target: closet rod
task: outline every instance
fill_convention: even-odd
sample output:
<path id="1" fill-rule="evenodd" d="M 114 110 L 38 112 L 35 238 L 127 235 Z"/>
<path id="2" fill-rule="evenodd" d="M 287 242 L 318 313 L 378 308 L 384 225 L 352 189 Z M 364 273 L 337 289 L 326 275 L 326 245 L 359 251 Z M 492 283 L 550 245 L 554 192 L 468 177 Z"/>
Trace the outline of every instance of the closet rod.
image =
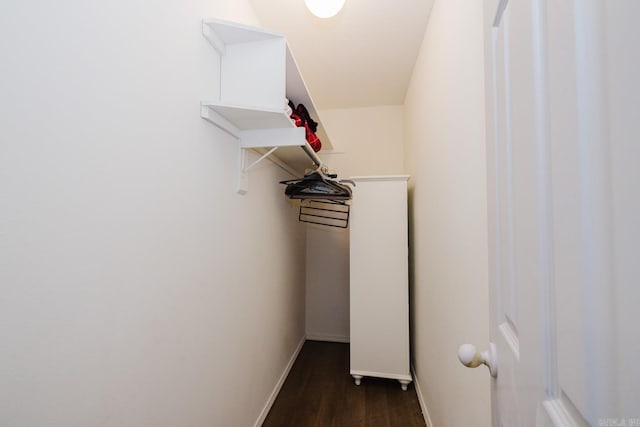
<path id="1" fill-rule="evenodd" d="M 320 158 L 319 158 L 315 152 L 307 142 L 305 142 L 305 143 L 302 147 L 302 148 L 305 152 L 317 166 L 319 168 L 323 167 L 324 165 Z"/>

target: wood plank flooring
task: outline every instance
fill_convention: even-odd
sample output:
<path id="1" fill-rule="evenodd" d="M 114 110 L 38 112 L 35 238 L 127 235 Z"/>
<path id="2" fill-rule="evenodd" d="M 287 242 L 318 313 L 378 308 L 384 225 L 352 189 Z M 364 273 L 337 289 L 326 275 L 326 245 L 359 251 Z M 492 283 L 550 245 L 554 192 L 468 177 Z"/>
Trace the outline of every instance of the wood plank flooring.
<path id="1" fill-rule="evenodd" d="M 305 427 L 356 426 L 386 427 L 397 426 L 408 427 L 419 426 L 424 427 L 425 423 L 414 387 L 412 382 L 407 391 L 402 391 L 399 383 L 395 380 L 379 379 L 364 377 L 360 386 L 356 386 L 349 372 L 349 344 L 306 341 L 279 394 L 263 424 L 264 427 L 287 426 Z"/>

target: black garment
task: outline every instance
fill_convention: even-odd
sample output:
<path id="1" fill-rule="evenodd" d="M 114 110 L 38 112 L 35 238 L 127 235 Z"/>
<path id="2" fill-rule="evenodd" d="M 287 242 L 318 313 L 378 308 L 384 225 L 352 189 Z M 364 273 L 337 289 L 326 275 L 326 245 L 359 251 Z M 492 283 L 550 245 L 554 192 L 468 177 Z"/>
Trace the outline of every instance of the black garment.
<path id="1" fill-rule="evenodd" d="M 282 184 L 287 184 L 284 194 L 293 199 L 317 199 L 340 200 L 350 200 L 352 197 L 352 191 L 350 187 L 341 182 L 353 183 L 349 181 L 339 181 L 336 179 L 337 175 L 327 175 L 317 172 L 313 172 L 300 179 L 284 181 L 281 181 Z"/>

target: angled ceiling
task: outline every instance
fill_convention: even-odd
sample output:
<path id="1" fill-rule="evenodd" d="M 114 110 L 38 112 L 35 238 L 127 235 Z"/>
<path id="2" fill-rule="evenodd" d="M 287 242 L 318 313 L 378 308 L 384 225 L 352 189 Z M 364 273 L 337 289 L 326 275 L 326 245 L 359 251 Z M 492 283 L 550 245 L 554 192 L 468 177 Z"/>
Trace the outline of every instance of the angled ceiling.
<path id="1" fill-rule="evenodd" d="M 285 35 L 316 105 L 320 109 L 346 108 L 402 104 L 420 46 L 422 42 L 433 0 L 347 0 L 343 9 L 336 17 L 328 19 L 315 18 L 305 7 L 304 0 L 250 0 L 263 27 L 280 32 Z"/>

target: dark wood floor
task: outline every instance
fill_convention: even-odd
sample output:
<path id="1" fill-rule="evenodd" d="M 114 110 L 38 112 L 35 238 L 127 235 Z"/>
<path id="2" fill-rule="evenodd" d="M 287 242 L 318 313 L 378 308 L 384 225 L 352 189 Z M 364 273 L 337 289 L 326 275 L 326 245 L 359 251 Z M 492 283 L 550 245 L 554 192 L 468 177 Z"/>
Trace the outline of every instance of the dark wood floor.
<path id="1" fill-rule="evenodd" d="M 335 426 L 370 426 L 374 427 L 397 426 L 408 427 L 425 425 L 414 387 L 411 383 L 407 391 L 402 391 L 398 381 L 364 377 L 360 386 L 356 386 L 349 372 L 349 344 L 306 341 L 263 425 L 264 427 L 283 426 L 305 427 L 310 426 L 324 427 Z"/>

